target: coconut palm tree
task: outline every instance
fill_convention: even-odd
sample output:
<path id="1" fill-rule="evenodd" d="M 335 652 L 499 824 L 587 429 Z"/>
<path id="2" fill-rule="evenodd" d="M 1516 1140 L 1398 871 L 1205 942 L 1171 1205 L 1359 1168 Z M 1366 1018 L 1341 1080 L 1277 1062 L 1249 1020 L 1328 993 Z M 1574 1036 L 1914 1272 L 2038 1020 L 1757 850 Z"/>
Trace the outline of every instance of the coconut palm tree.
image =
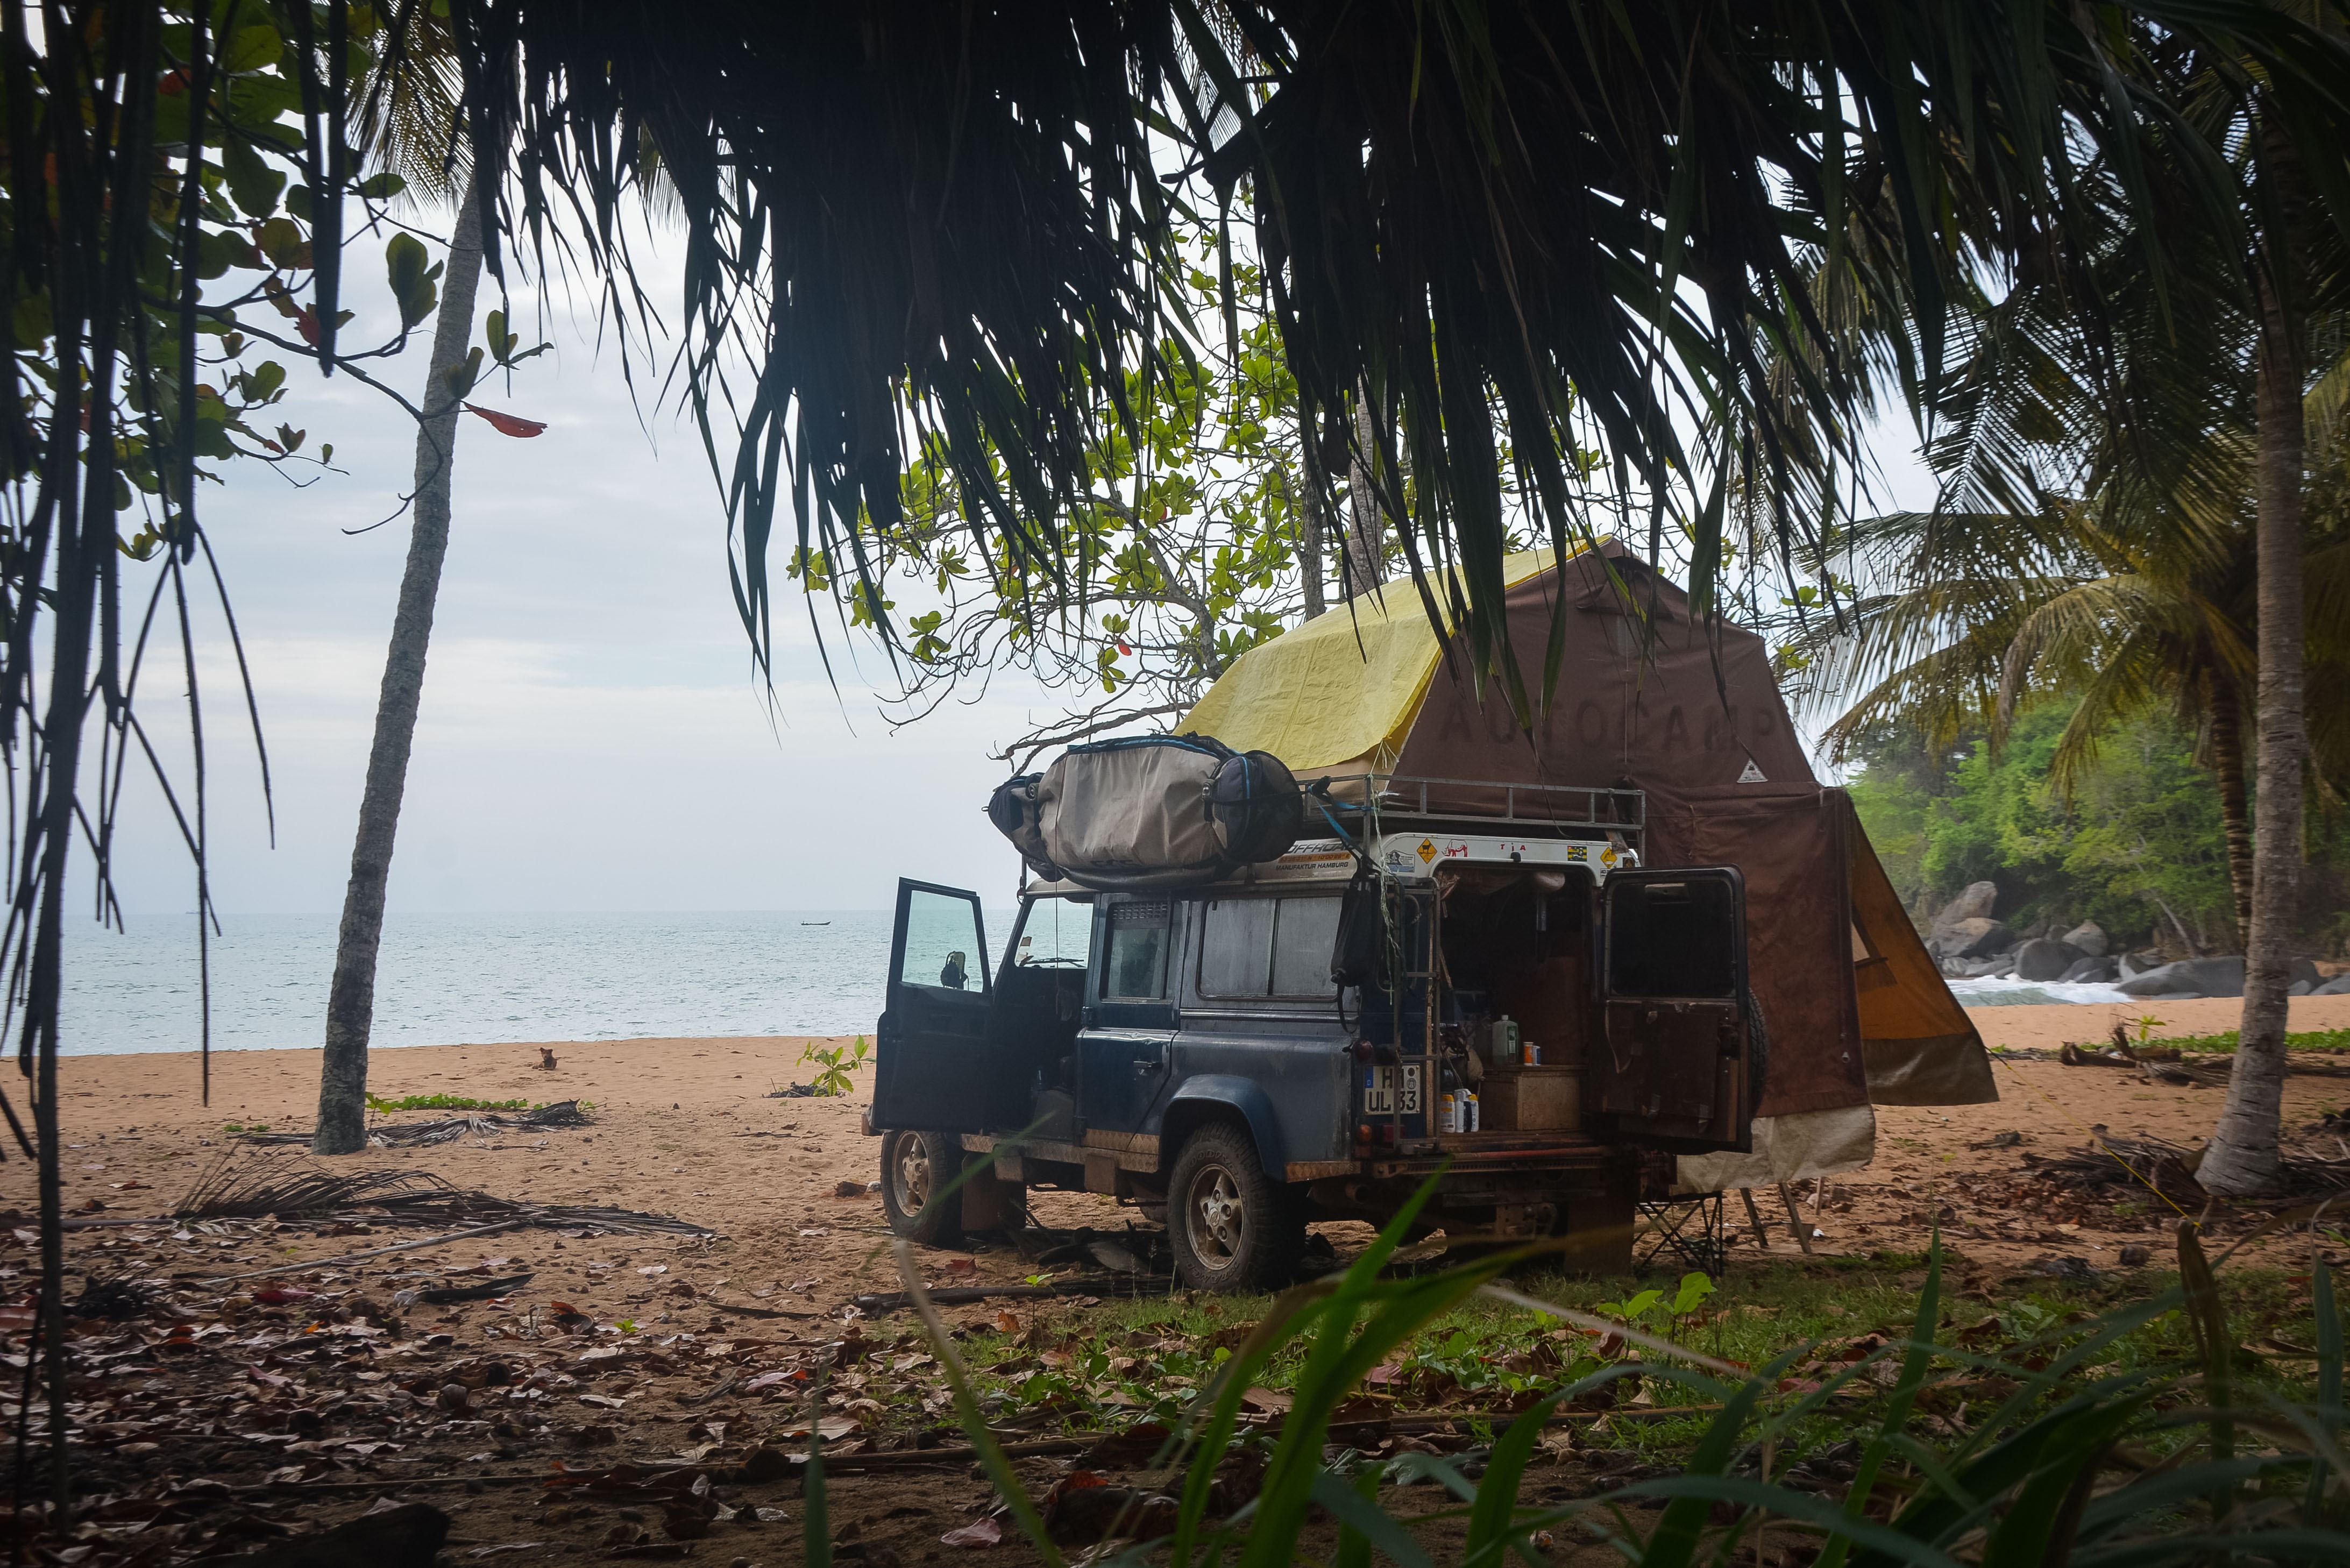
<path id="1" fill-rule="evenodd" d="M 1975 259 L 2065 250 L 2095 234 L 2068 194 L 2085 157 L 2173 133 L 2170 109 L 2118 84 L 2176 40 L 2223 43 L 2315 130 L 2350 116 L 2324 78 L 2350 62 L 2340 43 L 2263 5 L 2142 4 L 2094 15 L 2055 3 L 1593 6 L 1523 0 L 1144 0 L 1107 10 L 1022 0 L 986 8 L 822 6 L 651 11 L 451 2 L 484 158 L 512 162 L 517 232 L 537 234 L 554 212 L 585 211 L 589 260 L 629 273 L 619 214 L 640 178 L 639 128 L 662 149 L 686 229 L 683 383 L 712 439 L 734 532 L 740 612 L 762 649 L 770 615 L 767 549 L 786 499 L 799 542 L 844 565 L 839 581 L 879 602 L 858 538 L 899 525 L 899 478 L 912 440 L 942 436 L 980 533 L 1043 561 L 1060 558 L 1055 523 L 1082 487 L 1102 388 L 1167 364 L 1196 325 L 1170 317 L 1159 284 L 1175 213 L 1194 198 L 1255 223 L 1257 251 L 1330 485 L 1362 469 L 1423 593 L 1457 595 L 1479 659 L 1522 703 L 1528 690 L 1498 628 L 1505 463 L 1554 540 L 1607 526 L 1611 504 L 1692 530 L 1699 602 L 1710 605 L 1728 479 L 1752 480 L 1790 544 L 1835 510 L 1825 476 L 1856 455 L 1862 367 L 1836 356 L 1781 389 L 1752 345 L 1814 332 L 1800 281 L 1825 256 L 1842 265 L 1856 223 L 1873 243 L 1854 283 L 1902 337 L 1898 369 L 1915 396 L 1943 372 L 1948 313 Z M 2231 223 L 2232 195 L 2206 187 L 2205 228 Z M 1198 180 L 1170 199 L 1170 154 Z M 1608 462 L 1588 480 L 1574 455 L 1596 449 Z"/>
<path id="2" fill-rule="evenodd" d="M 1197 329 L 1164 305 L 1174 213 L 1249 217 L 1325 483 L 1361 467 L 1427 611 L 1452 611 L 1477 668 L 1529 722 L 1559 672 L 1521 670 L 1503 629 L 1504 468 L 1556 546 L 1635 511 L 1656 556 L 1669 524 L 1690 535 L 1693 601 L 1711 612 L 1731 490 L 1760 508 L 1781 550 L 1818 545 L 1858 459 L 1865 366 L 1831 348 L 1783 384 L 1757 344 L 1832 343 L 1808 303 L 1807 276 L 1849 269 L 1914 407 L 1942 391 L 1952 314 L 1983 270 L 2068 272 L 2106 240 L 2105 214 L 2079 196 L 2095 161 L 2133 210 L 2154 205 L 2147 169 L 2176 167 L 2171 225 L 2139 229 L 2158 294 L 2177 303 L 2209 286 L 2178 255 L 2226 242 L 2225 294 L 2256 297 L 2261 380 L 2261 799 L 2246 1037 L 2252 1060 L 2281 1064 L 2282 948 L 2300 770 L 2297 541 L 2300 258 L 2317 235 L 2331 168 L 2298 172 L 2296 150 L 2331 159 L 2350 134 L 2350 52 L 2337 30 L 2262 0 L 2148 0 L 2090 9 L 2047 0 L 1598 4 L 1516 0 L 1144 0 L 1112 7 L 1011 0 L 976 11 L 949 4 L 637 8 L 450 1 L 477 157 L 512 171 L 516 232 L 537 241 L 554 212 L 581 213 L 588 261 L 633 277 L 620 213 L 641 184 L 646 133 L 676 182 L 687 237 L 680 372 L 727 497 L 739 614 L 764 659 L 776 510 L 877 615 L 883 600 L 864 540 L 902 524 L 898 481 L 911 444 L 939 437 L 986 553 L 1064 561 L 1056 523 L 1081 493 L 1102 414 L 1097 389 L 1164 372 Z"/>
<path id="3" fill-rule="evenodd" d="M 450 526 L 455 437 L 468 381 L 469 349 L 484 255 L 482 213 L 468 143 L 453 137 L 461 84 L 445 27 L 435 26 L 428 10 L 422 24 L 353 97 L 356 128 L 378 163 L 399 174 L 422 203 L 453 209 L 454 229 L 441 273 L 431 355 L 418 407 L 411 533 L 381 682 L 329 992 L 314 1153 L 353 1153 L 365 1146 L 365 1104 L 377 961 L 389 878 Z"/>
<path id="4" fill-rule="evenodd" d="M 2224 49 L 2178 46 L 2148 52 L 2139 84 L 2177 116 L 2129 198 L 2109 169 L 2074 188 L 2107 235 L 2075 265 L 2027 265 L 2005 297 L 1975 310 L 1969 353 L 1937 395 L 1948 423 L 1929 452 L 1946 476 L 1945 505 L 1930 515 L 1877 519 L 1844 541 L 1877 563 L 1876 591 L 1814 672 L 1850 703 L 1833 735 L 1846 739 L 1895 711 L 1943 736 L 1967 715 L 1998 726 L 2035 682 L 2085 694 L 2059 763 L 2073 770 L 2123 705 L 2161 694 L 2199 722 L 2219 783 L 2247 959 L 2244 1016 L 2229 1101 L 2205 1166 L 2214 1190 L 2249 1194 L 2274 1180 L 2289 962 L 2311 734 L 2302 696 L 2310 669 L 2339 670 L 2342 514 L 2307 506 L 2308 431 L 2330 455 L 2340 429 L 2342 369 L 2312 389 L 2303 370 L 2323 343 L 2341 353 L 2343 260 L 2334 227 L 2313 219 L 2283 118 L 2264 88 L 2229 96 L 2211 88 L 2245 67 Z M 2232 191 L 2236 213 L 2215 227 L 2181 226 L 2178 206 L 2199 188 Z M 2345 780 L 2337 722 L 2325 720 L 2319 783 Z M 2256 789 L 2246 788 L 2243 728 L 2256 722 Z"/>

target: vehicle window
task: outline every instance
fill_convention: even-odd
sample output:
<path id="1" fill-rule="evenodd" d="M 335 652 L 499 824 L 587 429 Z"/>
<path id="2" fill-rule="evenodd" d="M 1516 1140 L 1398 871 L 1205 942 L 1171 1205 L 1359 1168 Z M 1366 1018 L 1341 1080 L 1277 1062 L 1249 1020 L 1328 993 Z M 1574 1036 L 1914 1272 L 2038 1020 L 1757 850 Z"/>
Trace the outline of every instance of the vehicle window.
<path id="1" fill-rule="evenodd" d="M 1735 892 L 1731 883 L 1717 877 L 1691 877 L 1689 880 L 1627 883 L 1609 888 L 1607 940 L 1608 991 L 1617 995 L 1728 1000 L 1735 995 L 1737 970 Z"/>
<path id="2" fill-rule="evenodd" d="M 1014 953 L 1014 964 L 1083 968 L 1089 959 L 1094 917 L 1093 905 L 1056 897 L 1034 900 L 1028 908 Z"/>
<path id="3" fill-rule="evenodd" d="M 905 943 L 897 980 L 901 983 L 945 990 L 979 992 L 985 990 L 987 963 L 975 901 L 962 897 L 914 888 L 908 891 Z"/>
<path id="4" fill-rule="evenodd" d="M 1199 984 L 1203 996 L 1259 997 L 1268 994 L 1276 901 L 1270 898 L 1214 899 L 1206 904 Z"/>
<path id="5" fill-rule="evenodd" d="M 1342 899 L 1334 897 L 1284 898 L 1277 901 L 1272 973 L 1272 993 L 1278 996 L 1328 996 L 1333 989 L 1331 971 Z"/>
<path id="6" fill-rule="evenodd" d="M 1166 996 L 1169 950 L 1170 945 L 1170 903 L 1162 901 L 1128 901 L 1109 905 L 1102 993 L 1107 997 L 1155 999 Z"/>

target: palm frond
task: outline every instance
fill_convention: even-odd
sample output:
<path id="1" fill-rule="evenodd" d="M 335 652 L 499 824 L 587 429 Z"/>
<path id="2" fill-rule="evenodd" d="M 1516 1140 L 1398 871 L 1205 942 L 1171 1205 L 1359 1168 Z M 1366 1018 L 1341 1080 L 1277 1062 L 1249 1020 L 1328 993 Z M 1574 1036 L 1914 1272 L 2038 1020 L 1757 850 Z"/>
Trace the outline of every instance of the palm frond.
<path id="1" fill-rule="evenodd" d="M 1456 596 L 1476 658 L 1522 705 L 1527 690 L 1501 635 L 1503 452 L 1554 543 L 1596 533 L 1595 511 L 1645 514 L 1652 554 L 1669 525 L 1689 535 L 1696 597 L 1708 608 L 1734 481 L 1788 559 L 1838 513 L 1872 379 L 1892 375 L 1914 408 L 1929 404 L 1950 359 L 1950 312 L 1984 261 L 2096 248 L 2102 215 L 2074 194 L 2101 152 L 2129 197 L 2170 112 L 2126 85 L 2166 39 L 2220 36 L 2320 124 L 2350 126 L 2350 55 L 2342 43 L 2253 0 L 2155 0 L 2092 14 L 2052 0 L 1955 6 L 1918 0 L 1855 8 L 1794 0 L 1731 8 L 1692 0 L 1627 7 L 1489 0 L 1136 0 L 1076 7 L 1018 0 L 974 10 L 943 1 L 643 10 L 556 0 L 450 0 L 477 157 L 508 168 L 509 228 L 543 244 L 552 212 L 573 212 L 597 261 L 642 306 L 617 216 L 657 147 L 686 223 L 684 381 L 728 500 L 741 615 L 764 647 L 768 547 L 779 525 L 854 567 L 838 579 L 879 608 L 864 538 L 899 521 L 896 478 L 919 435 L 939 435 L 984 538 L 1056 571 L 1069 554 L 1057 531 L 1095 427 L 1129 420 L 1121 377 L 1164 368 L 1201 327 L 1168 311 L 1159 285 L 1170 213 L 1197 196 L 1222 223 L 1244 201 L 1317 449 L 1366 455 L 1427 607 Z M 2190 179 L 2176 184 L 2181 233 L 2225 234 L 2235 206 Z"/>

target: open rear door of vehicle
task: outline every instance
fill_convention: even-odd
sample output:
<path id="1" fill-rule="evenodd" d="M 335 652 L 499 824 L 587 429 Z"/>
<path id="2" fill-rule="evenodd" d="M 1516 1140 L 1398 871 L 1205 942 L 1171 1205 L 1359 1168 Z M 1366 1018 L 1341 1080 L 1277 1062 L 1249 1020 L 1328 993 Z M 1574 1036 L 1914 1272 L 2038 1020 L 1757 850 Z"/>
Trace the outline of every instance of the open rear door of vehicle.
<path id="1" fill-rule="evenodd" d="M 1734 867 L 1618 871 L 1607 878 L 1602 896 L 1602 1039 L 1587 1059 L 1586 1103 L 1598 1127 L 1627 1142 L 1684 1153 L 1752 1149 L 1752 1116 L 1760 1096 L 1762 1064 L 1749 1009 L 1743 879 Z"/>
<path id="2" fill-rule="evenodd" d="M 978 895 L 908 879 L 899 880 L 885 1009 L 877 1029 L 876 1087 L 872 1120 L 877 1127 L 948 1132 L 985 1132 L 1004 1101 L 1016 1102 L 1023 1085 L 998 1081 L 1007 1076 L 989 1042 L 993 981 Z"/>

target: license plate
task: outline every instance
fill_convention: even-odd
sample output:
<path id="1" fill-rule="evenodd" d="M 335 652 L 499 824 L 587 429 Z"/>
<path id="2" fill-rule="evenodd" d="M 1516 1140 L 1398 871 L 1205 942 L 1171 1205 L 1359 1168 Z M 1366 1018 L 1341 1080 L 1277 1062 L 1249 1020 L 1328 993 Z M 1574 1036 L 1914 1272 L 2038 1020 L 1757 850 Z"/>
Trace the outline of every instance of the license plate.
<path id="1" fill-rule="evenodd" d="M 1364 1110 L 1366 1115 L 1378 1116 L 1399 1114 L 1408 1116 L 1419 1114 L 1421 1107 L 1421 1067 L 1416 1064 L 1401 1066 L 1379 1066 L 1364 1069 Z M 1400 1106 L 1399 1103 L 1399 1073 L 1400 1076 Z"/>

